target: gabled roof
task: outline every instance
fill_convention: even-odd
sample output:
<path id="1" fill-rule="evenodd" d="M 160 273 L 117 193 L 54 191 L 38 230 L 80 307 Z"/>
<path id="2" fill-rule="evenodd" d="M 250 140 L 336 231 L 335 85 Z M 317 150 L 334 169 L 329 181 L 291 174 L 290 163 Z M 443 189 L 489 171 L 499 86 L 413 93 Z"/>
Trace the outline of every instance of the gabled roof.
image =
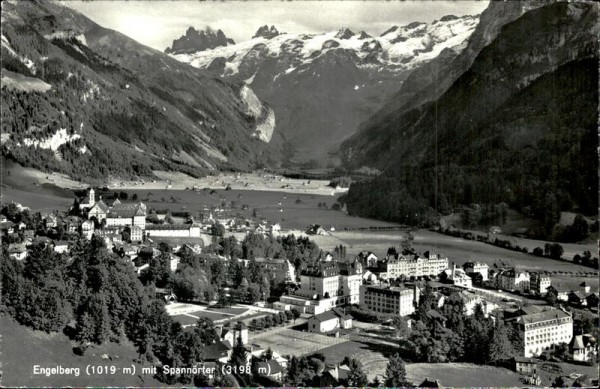
<path id="1" fill-rule="evenodd" d="M 427 311 L 426 314 L 429 317 L 435 319 L 446 320 L 448 319 L 435 310 L 432 309 L 432 310 Z"/>
<path id="2" fill-rule="evenodd" d="M 314 316 L 310 319 L 314 319 L 320 322 L 329 321 L 327 320 L 337 319 L 342 318 L 340 319 L 347 320 L 352 319 L 354 318 L 350 315 L 345 313 L 339 309 L 335 308 L 333 309 Z"/>
<path id="3" fill-rule="evenodd" d="M 583 349 L 585 348 L 582 335 L 578 335 L 573 338 L 571 347 L 575 350 L 579 349 Z"/>
<path id="4" fill-rule="evenodd" d="M 95 209 L 93 208 L 98 208 L 101 210 L 105 213 L 109 212 L 109 208 L 102 200 L 98 200 L 90 210 L 90 212 Z"/>
<path id="5" fill-rule="evenodd" d="M 584 294 L 578 291 L 572 291 L 568 294 L 571 296 L 575 296 L 580 300 L 584 300 L 585 298 Z"/>
<path id="6" fill-rule="evenodd" d="M 537 361 L 532 359 L 533 358 L 519 357 L 515 357 L 514 356 L 515 362 L 522 363 L 537 364 Z"/>
<path id="7" fill-rule="evenodd" d="M 146 209 L 143 203 L 120 203 L 116 204 L 109 210 L 108 217 L 118 217 L 127 218 L 137 216 L 146 216 Z"/>
<path id="8" fill-rule="evenodd" d="M 314 319 L 320 322 L 323 322 L 331 320 L 338 319 L 338 316 L 332 311 L 327 311 L 320 314 L 314 316 L 310 319 Z"/>
<path id="9" fill-rule="evenodd" d="M 213 360 L 217 360 L 222 357 L 227 355 L 227 353 L 231 348 L 231 344 L 227 341 L 217 341 L 203 348 L 205 354 L 204 358 L 208 361 Z"/>
<path id="10" fill-rule="evenodd" d="M 419 387 L 424 388 L 442 388 L 442 386 L 438 380 L 429 380 L 427 377 L 419 386 Z"/>
<path id="11" fill-rule="evenodd" d="M 265 368 L 268 373 L 268 375 L 273 375 L 281 373 L 285 370 L 284 369 L 277 361 L 273 360 L 269 360 L 265 362 L 258 362 L 257 365 L 259 368 L 261 367 Z M 260 368 L 258 371 L 261 371 Z"/>
<path id="12" fill-rule="evenodd" d="M 525 324 L 529 324 L 541 322 L 559 318 L 572 317 L 564 311 L 557 309 L 553 310 L 549 310 L 537 313 L 523 315 L 518 318 L 518 321 L 522 321 Z"/>
<path id="13" fill-rule="evenodd" d="M 21 253 L 27 251 L 25 244 L 15 243 L 11 243 L 8 248 L 9 254 L 16 253 Z"/>
<path id="14" fill-rule="evenodd" d="M 345 312 L 338 308 L 333 308 L 333 310 L 332 311 L 339 317 L 345 320 L 349 320 L 354 318 L 349 314 L 346 314 Z"/>

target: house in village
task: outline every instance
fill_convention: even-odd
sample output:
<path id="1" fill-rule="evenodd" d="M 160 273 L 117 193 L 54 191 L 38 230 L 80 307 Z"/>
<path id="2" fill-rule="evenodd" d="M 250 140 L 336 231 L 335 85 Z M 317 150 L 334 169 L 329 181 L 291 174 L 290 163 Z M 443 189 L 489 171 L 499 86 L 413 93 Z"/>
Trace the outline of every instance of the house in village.
<path id="1" fill-rule="evenodd" d="M 574 306 L 583 307 L 587 306 L 587 301 L 585 296 L 583 292 L 577 291 L 570 291 L 568 294 L 567 301 Z"/>
<path id="2" fill-rule="evenodd" d="M 430 380 L 430 379 L 426 377 L 418 386 L 420 388 L 443 388 L 439 380 L 435 379 L 436 380 Z"/>
<path id="3" fill-rule="evenodd" d="M 285 370 L 283 366 L 275 360 L 272 359 L 267 361 L 261 361 L 257 362 L 256 367 L 256 374 L 262 375 L 272 380 L 280 382 L 282 381 L 284 376 Z"/>
<path id="4" fill-rule="evenodd" d="M 568 295 L 570 291 L 564 288 L 561 288 L 557 286 L 552 285 L 547 288 L 547 293 L 549 292 L 554 293 L 557 297 L 557 299 L 564 302 L 568 301 Z"/>
<path id="5" fill-rule="evenodd" d="M 547 293 L 548 289 L 551 285 L 551 278 L 543 274 L 535 272 L 537 273 L 531 273 L 530 278 L 530 288 L 532 293 L 539 296 L 543 296 Z"/>
<path id="6" fill-rule="evenodd" d="M 65 225 L 65 231 L 70 234 L 75 234 L 79 233 L 79 229 L 81 224 L 81 220 L 78 217 L 74 216 L 70 216 L 66 218 Z"/>
<path id="7" fill-rule="evenodd" d="M 179 256 L 172 254 L 170 254 L 170 258 L 169 265 L 171 272 L 175 272 L 177 269 L 181 261 L 181 259 Z"/>
<path id="8" fill-rule="evenodd" d="M 338 308 L 334 308 L 331 310 L 311 317 L 308 321 L 308 331 L 323 334 L 339 336 L 340 329 L 347 329 L 352 328 L 352 316 L 343 312 L 343 311 Z"/>
<path id="9" fill-rule="evenodd" d="M 595 309 L 597 310 L 600 303 L 600 300 L 598 294 L 598 293 L 593 292 L 595 293 L 590 293 L 586 298 L 587 307 L 589 307 L 591 309 Z"/>
<path id="10" fill-rule="evenodd" d="M 58 218 L 53 214 L 49 214 L 45 216 L 44 221 L 45 227 L 48 229 L 52 228 L 56 228 L 58 225 Z"/>
<path id="11" fill-rule="evenodd" d="M 527 375 L 537 373 L 538 364 L 537 360 L 531 358 L 521 357 L 514 357 L 515 367 L 515 371 L 518 373 Z"/>
<path id="12" fill-rule="evenodd" d="M 60 254 L 64 253 L 68 253 L 69 251 L 70 246 L 69 242 L 65 241 L 54 241 L 53 244 L 53 248 L 55 252 Z"/>
<path id="13" fill-rule="evenodd" d="M 325 229 L 320 225 L 316 224 L 312 224 L 314 225 L 310 225 L 306 230 L 306 233 L 309 235 L 326 235 L 327 233 Z"/>
<path id="14" fill-rule="evenodd" d="M 471 288 L 472 284 L 472 279 L 467 275 L 463 269 L 459 268 L 453 262 L 452 267 L 444 270 L 445 278 L 446 276 L 447 281 L 455 285 L 455 286 Z"/>
<path id="15" fill-rule="evenodd" d="M 91 239 L 95 229 L 94 222 L 90 220 L 86 220 L 82 222 L 81 226 L 81 230 L 82 236 L 89 240 Z"/>
<path id="16" fill-rule="evenodd" d="M 178 251 L 177 249 L 177 254 L 180 256 L 186 256 L 197 255 L 202 253 L 202 246 L 199 244 L 195 244 L 185 243 Z"/>
<path id="17" fill-rule="evenodd" d="M 336 364 L 336 365 L 327 367 L 323 373 L 319 376 L 315 378 L 315 386 L 320 387 L 348 387 L 348 380 L 350 372 L 350 368 L 346 365 L 340 364 L 341 365 Z"/>
<path id="18" fill-rule="evenodd" d="M 27 242 L 32 242 L 35 237 L 35 231 L 32 229 L 25 229 L 23 235 L 24 241 Z"/>
<path id="19" fill-rule="evenodd" d="M 358 254 L 358 258 L 365 268 L 373 268 L 377 267 L 377 264 L 378 258 L 373 252 L 367 251 L 363 251 Z"/>
<path id="20" fill-rule="evenodd" d="M 0 231 L 4 234 L 11 234 L 15 232 L 15 223 L 14 223 L 11 221 L 6 221 L 2 223 L 0 223 Z"/>
<path id="21" fill-rule="evenodd" d="M 248 328 L 245 323 L 240 321 L 232 325 L 232 323 L 228 322 L 223 325 L 217 326 L 217 332 L 219 336 L 221 341 L 226 341 L 231 345 L 235 345 L 238 341 L 238 337 L 244 345 L 248 345 Z"/>
<path id="22" fill-rule="evenodd" d="M 582 334 L 580 335 L 575 335 L 569 344 L 569 350 L 571 354 L 573 361 L 579 362 L 583 362 L 596 361 L 598 353 L 598 344 L 596 339 L 590 334 Z"/>
<path id="23" fill-rule="evenodd" d="M 155 287 L 155 293 L 156 297 L 163 300 L 168 304 L 178 301 L 176 296 L 170 288 L 159 288 Z"/>
<path id="24" fill-rule="evenodd" d="M 9 244 L 8 251 L 9 257 L 21 261 L 19 260 L 24 260 L 27 256 L 27 250 L 25 244 L 14 243 L 10 243 L 12 244 Z"/>
<path id="25" fill-rule="evenodd" d="M 498 286 L 501 289 L 509 291 L 517 291 L 524 292 L 530 290 L 530 274 L 526 272 L 520 272 L 513 268 L 500 271 L 497 278 Z"/>
<path id="26" fill-rule="evenodd" d="M 130 227 L 129 227 L 128 231 L 130 235 L 130 241 L 136 243 L 141 243 L 143 240 L 143 235 L 144 231 L 142 227 L 135 225 Z"/>
<path id="27" fill-rule="evenodd" d="M 488 281 L 489 277 L 489 267 L 486 263 L 476 262 L 467 262 L 463 264 L 463 268 L 466 274 L 472 277 L 478 273 L 482 275 L 482 281 Z"/>
<path id="28" fill-rule="evenodd" d="M 271 234 L 277 234 L 281 231 L 281 227 L 279 223 L 275 223 L 270 226 L 270 230 Z"/>

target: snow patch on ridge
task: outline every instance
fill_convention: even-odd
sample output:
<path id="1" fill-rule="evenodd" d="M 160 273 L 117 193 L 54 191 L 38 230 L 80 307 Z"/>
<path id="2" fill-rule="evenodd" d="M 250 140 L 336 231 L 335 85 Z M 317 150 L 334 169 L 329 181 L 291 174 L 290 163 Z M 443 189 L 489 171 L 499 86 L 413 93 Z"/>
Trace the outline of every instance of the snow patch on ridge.
<path id="1" fill-rule="evenodd" d="M 27 138 L 23 139 L 24 146 L 31 146 L 36 148 L 47 149 L 52 151 L 56 151 L 63 145 L 81 138 L 82 137 L 78 134 L 69 135 L 66 128 L 61 128 L 54 134 L 51 137 L 39 140 L 37 139 Z M 83 154 L 87 151 L 87 147 L 83 146 L 79 151 Z"/>

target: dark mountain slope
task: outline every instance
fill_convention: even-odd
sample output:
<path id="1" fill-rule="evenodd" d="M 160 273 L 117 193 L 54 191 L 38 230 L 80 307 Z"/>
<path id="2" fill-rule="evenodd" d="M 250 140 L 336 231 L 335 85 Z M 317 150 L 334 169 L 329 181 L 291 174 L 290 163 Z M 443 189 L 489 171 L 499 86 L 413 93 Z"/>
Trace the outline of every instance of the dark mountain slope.
<path id="1" fill-rule="evenodd" d="M 503 28 L 498 38 L 482 51 L 472 66 L 438 101 L 396 117 L 394 121 L 375 129 L 359 142 L 353 138 L 347 145 L 347 163 L 375 165 L 386 170 L 372 182 L 353 185 L 346 199 L 350 213 L 399 221 L 414 222 L 422 221 L 424 215 L 448 212 L 457 205 L 474 203 L 491 204 L 505 202 L 541 220 L 545 218 L 547 209 L 578 210 L 595 215 L 598 165 L 596 152 L 597 140 L 598 73 L 597 52 L 597 5 L 559 3 L 531 11 Z"/>
<path id="2" fill-rule="evenodd" d="M 33 1 L 4 4 L 2 11 L 3 28 L 2 51 L 3 82 L 2 97 L 3 154 L 23 164 L 47 170 L 58 170 L 83 179 L 106 179 L 112 177 L 152 176 L 152 170 L 180 170 L 194 175 L 205 174 L 208 170 L 225 168 L 248 169 L 267 163 L 276 163 L 276 157 L 266 143 L 255 138 L 254 132 L 261 120 L 241 97 L 242 83 L 227 82 L 207 76 L 202 71 L 181 63 L 158 51 L 148 48 L 117 32 L 103 28 L 71 9 L 55 3 Z M 44 87 L 30 88 L 33 82 Z"/>
<path id="3" fill-rule="evenodd" d="M 445 49 L 433 60 L 424 64 L 409 75 L 397 93 L 385 103 L 383 107 L 359 126 L 358 132 L 367 131 L 389 120 L 400 113 L 406 112 L 423 104 L 437 99 L 470 67 L 481 50 L 495 39 L 503 26 L 515 20 L 528 11 L 542 6 L 550 2 L 546 1 L 491 1 L 480 17 L 480 22 L 469 39 L 464 50 Z"/>

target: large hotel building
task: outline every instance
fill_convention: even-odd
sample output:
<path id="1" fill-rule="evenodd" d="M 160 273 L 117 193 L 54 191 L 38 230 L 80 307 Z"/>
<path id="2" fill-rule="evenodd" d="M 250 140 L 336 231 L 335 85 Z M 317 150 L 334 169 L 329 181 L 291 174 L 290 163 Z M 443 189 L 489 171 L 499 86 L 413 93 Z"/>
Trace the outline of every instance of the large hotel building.
<path id="1" fill-rule="evenodd" d="M 550 309 L 544 311 L 520 315 L 508 321 L 513 323 L 522 334 L 524 345 L 524 357 L 531 357 L 537 356 L 553 345 L 557 345 L 561 343 L 570 343 L 573 336 L 573 320 L 570 314 L 560 309 Z"/>
<path id="2" fill-rule="evenodd" d="M 416 285 L 411 287 L 392 287 L 368 285 L 362 285 L 360 288 L 360 307 L 376 315 L 381 314 L 406 316 L 411 314 L 415 311 L 415 307 L 419 299 L 419 289 Z"/>

